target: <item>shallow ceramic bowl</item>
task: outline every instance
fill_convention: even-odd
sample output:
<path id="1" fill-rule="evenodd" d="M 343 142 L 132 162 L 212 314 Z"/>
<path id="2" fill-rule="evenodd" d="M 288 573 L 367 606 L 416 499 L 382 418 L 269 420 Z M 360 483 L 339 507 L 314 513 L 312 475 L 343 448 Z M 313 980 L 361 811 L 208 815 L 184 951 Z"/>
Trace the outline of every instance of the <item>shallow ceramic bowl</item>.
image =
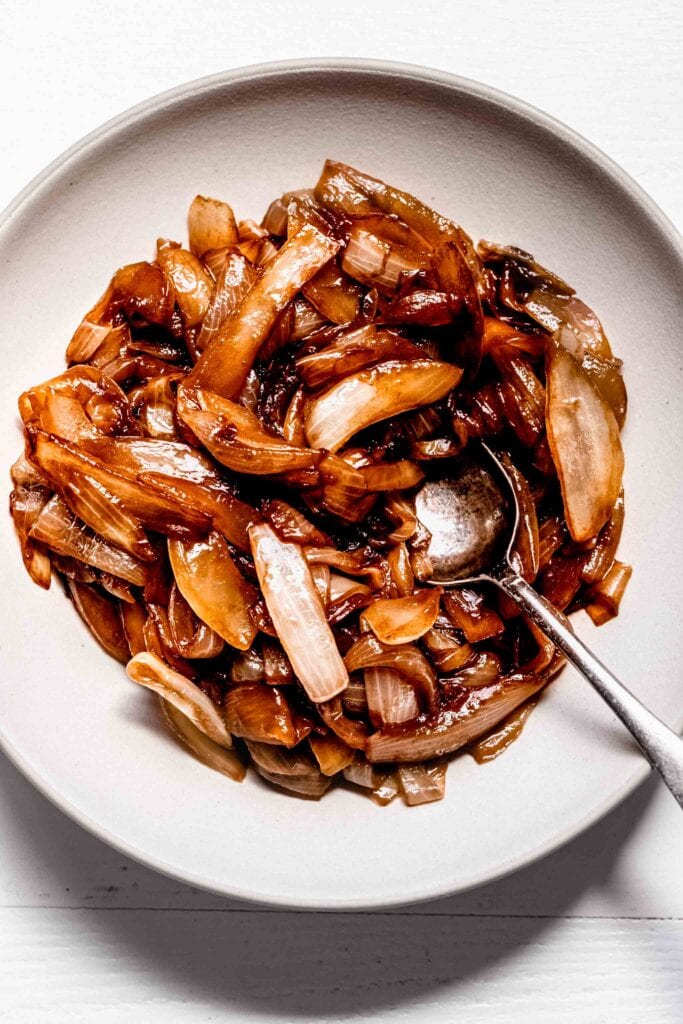
<path id="1" fill-rule="evenodd" d="M 672 725 L 681 727 L 681 539 L 683 414 L 680 327 L 683 322 L 681 241 L 669 223 L 635 183 L 582 138 L 541 113 L 491 89 L 441 73 L 381 63 L 319 61 L 248 68 L 184 86 L 130 111 L 79 143 L 38 177 L 7 211 L 0 232 L 4 415 L 1 464 L 8 467 L 21 447 L 14 402 L 20 390 L 59 371 L 70 332 L 119 264 L 150 257 L 157 236 L 184 237 L 187 205 L 196 192 L 227 198 L 241 217 L 260 217 L 270 199 L 288 189 L 313 185 L 325 157 L 341 159 L 413 192 L 481 238 L 520 245 L 568 280 L 599 314 L 624 364 L 631 404 L 625 433 L 627 518 L 620 556 L 636 566 L 619 619 L 597 631 L 582 614 L 575 627 L 650 707 Z M 573 671 L 565 670 L 531 717 L 521 739 L 494 763 L 480 767 L 465 755 L 450 765 L 446 799 L 412 810 L 398 802 L 382 810 L 356 793 L 337 789 L 318 804 L 287 797 L 251 776 L 240 786 L 194 761 L 161 727 L 154 697 L 128 681 L 122 668 L 102 654 L 58 588 L 42 593 L 25 576 L 8 516 L 2 517 L 3 593 L 0 729 L 3 748 L 35 785 L 78 822 L 124 852 L 168 874 L 217 892 L 280 904 L 316 907 L 386 906 L 451 893 L 501 875 L 556 847 L 608 811 L 646 775 L 647 766 L 598 697 Z"/>

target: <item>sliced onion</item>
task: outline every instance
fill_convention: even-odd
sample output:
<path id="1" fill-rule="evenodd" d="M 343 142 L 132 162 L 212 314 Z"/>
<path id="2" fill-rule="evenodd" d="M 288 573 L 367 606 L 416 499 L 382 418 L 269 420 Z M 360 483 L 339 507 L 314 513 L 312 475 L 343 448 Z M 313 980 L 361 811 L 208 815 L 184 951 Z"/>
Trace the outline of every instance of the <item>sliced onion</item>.
<path id="1" fill-rule="evenodd" d="M 246 775 L 246 768 L 234 750 L 230 750 L 212 740 L 202 731 L 196 727 L 190 719 L 171 703 L 163 698 L 159 698 L 163 715 L 171 731 L 203 763 L 209 767 L 226 775 L 235 781 L 241 782 Z"/>
<path id="2" fill-rule="evenodd" d="M 281 499 L 274 498 L 265 500 L 262 506 L 264 516 L 282 539 L 304 545 L 324 546 L 331 543 L 329 538 L 299 511 Z"/>
<path id="3" fill-rule="evenodd" d="M 591 588 L 588 595 L 589 600 L 586 606 L 586 610 L 595 625 L 601 625 L 618 615 L 621 601 L 627 585 L 632 574 L 632 566 L 615 560 L 612 566 L 603 579 Z"/>
<path id="4" fill-rule="evenodd" d="M 179 656 L 194 659 L 203 659 L 217 657 L 224 648 L 224 641 L 216 632 L 198 618 L 175 584 L 171 588 L 168 607 L 168 619 L 170 633 Z"/>
<path id="5" fill-rule="evenodd" d="M 78 326 L 66 350 L 66 360 L 70 363 L 87 363 L 103 343 L 112 328 L 110 324 L 102 324 L 92 321 L 86 317 Z"/>
<path id="6" fill-rule="evenodd" d="M 405 279 L 426 268 L 429 264 L 429 255 L 399 244 L 393 244 L 355 224 L 350 231 L 347 244 L 342 257 L 342 270 L 351 277 L 369 287 L 375 287 L 381 292 L 390 294 L 396 291 Z"/>
<path id="7" fill-rule="evenodd" d="M 429 765 L 401 765 L 397 770 L 406 804 L 410 806 L 441 800 L 445 794 L 447 764 L 443 762 L 439 762 Z"/>
<path id="8" fill-rule="evenodd" d="M 362 292 L 358 285 L 351 281 L 340 269 L 335 261 L 330 261 L 302 287 L 302 291 L 306 299 L 328 320 L 336 324 L 346 324 L 355 320 L 358 316 Z"/>
<path id="9" fill-rule="evenodd" d="M 535 504 L 527 480 L 504 452 L 500 457 L 516 497 L 519 513 L 518 525 L 511 554 L 514 567 L 528 582 L 533 582 L 539 570 L 539 531 Z"/>
<path id="10" fill-rule="evenodd" d="M 481 594 L 468 587 L 455 587 L 446 590 L 443 595 L 444 610 L 454 625 L 463 632 L 468 642 L 473 643 L 499 635 L 504 632 L 504 623 L 494 610 L 488 606 Z"/>
<path id="11" fill-rule="evenodd" d="M 146 609 L 140 602 L 136 601 L 132 603 L 121 604 L 121 615 L 124 634 L 132 657 L 146 649 L 145 634 L 145 626 L 147 619 Z"/>
<path id="12" fill-rule="evenodd" d="M 134 432 L 134 422 L 129 401 L 119 386 L 99 368 L 81 365 L 70 368 L 60 375 L 30 389 L 19 397 L 19 411 L 25 425 L 37 425 L 50 432 L 78 441 L 85 437 L 97 437 L 101 433 L 127 434 Z M 82 407 L 79 416 L 75 405 Z"/>
<path id="13" fill-rule="evenodd" d="M 411 567 L 408 550 L 404 542 L 394 544 L 386 556 L 393 584 L 400 596 L 406 596 L 412 594 L 414 589 L 414 575 Z"/>
<path id="14" fill-rule="evenodd" d="M 232 646 L 245 651 L 251 646 L 257 631 L 251 611 L 257 600 L 255 588 L 244 579 L 232 560 L 226 541 L 218 532 L 212 531 L 205 539 L 196 541 L 169 540 L 168 547 L 172 569 L 180 592 L 198 617 Z"/>
<path id="15" fill-rule="evenodd" d="M 473 650 L 470 645 L 461 641 L 459 631 L 457 634 L 454 630 L 441 628 L 434 628 L 424 635 L 423 643 L 429 653 L 432 662 L 441 674 L 448 674 L 461 668 L 469 661 L 473 654 Z"/>
<path id="16" fill-rule="evenodd" d="M 455 386 L 462 376 L 462 371 L 450 364 L 427 360 L 416 360 L 410 363 L 391 361 L 348 377 L 311 402 L 306 417 L 306 434 L 313 447 L 336 451 L 357 432 L 374 423 L 416 407 L 437 401 Z"/>
<path id="17" fill-rule="evenodd" d="M 252 526 L 249 532 L 256 571 L 267 608 L 278 636 L 296 674 L 311 700 L 317 703 L 328 700 L 343 690 L 348 685 L 348 675 L 338 651 L 307 563 L 299 546 L 283 542 L 268 524 Z"/>
<path id="18" fill-rule="evenodd" d="M 153 654 L 143 652 L 134 656 L 127 664 L 127 674 L 133 681 L 154 691 L 179 710 L 202 732 L 220 746 L 228 748 L 232 746 L 231 737 L 216 706 L 199 687 L 164 663 L 160 658 Z"/>
<path id="19" fill-rule="evenodd" d="M 469 689 L 453 706 L 441 709 L 436 716 L 418 720 L 414 723 L 386 727 L 368 738 L 366 749 L 368 760 L 374 762 L 398 761 L 403 762 L 424 761 L 450 753 L 480 737 L 500 722 L 512 711 L 542 689 L 547 680 L 538 676 L 513 675 L 483 687 Z"/>
<path id="20" fill-rule="evenodd" d="M 171 384 L 172 378 L 167 376 L 150 380 L 142 389 L 140 408 L 138 415 L 141 430 L 150 438 L 165 440 L 177 440 L 177 434 L 175 420 L 175 395 Z"/>
<path id="21" fill-rule="evenodd" d="M 121 503 L 94 479 L 72 470 L 69 476 L 59 488 L 59 492 L 74 513 L 97 533 L 117 547 L 141 561 L 155 561 L 157 554 L 141 524 L 134 516 L 129 515 Z"/>
<path id="22" fill-rule="evenodd" d="M 262 475 L 268 475 L 315 467 L 320 460 L 320 454 L 310 449 L 299 448 L 266 431 L 257 416 L 238 404 L 203 389 L 182 387 L 179 391 L 178 412 L 182 419 L 217 460 L 234 471 Z"/>
<path id="23" fill-rule="evenodd" d="M 405 681 L 401 673 L 391 668 L 376 667 L 365 669 L 364 674 L 366 699 L 371 721 L 379 729 L 383 724 L 407 721 L 416 717 L 420 711 L 414 687 Z"/>
<path id="24" fill-rule="evenodd" d="M 310 734 L 308 742 L 323 775 L 332 776 L 338 773 L 355 760 L 355 751 L 333 734 L 326 735 Z"/>
<path id="25" fill-rule="evenodd" d="M 252 647 L 246 651 L 237 653 L 233 659 L 230 674 L 231 680 L 236 683 L 244 683 L 259 682 L 265 679 L 265 671 L 263 655 L 258 649 Z"/>
<path id="26" fill-rule="evenodd" d="M 613 412 L 597 393 L 585 372 L 572 356 L 561 345 L 552 345 L 547 362 L 547 386 L 548 392 L 546 416 L 549 443 L 560 481 L 567 523 L 573 539 L 581 543 L 595 535 L 611 515 L 621 488 L 624 460 L 618 427 Z"/>
<path id="27" fill-rule="evenodd" d="M 408 460 L 400 460 L 396 462 L 378 463 L 362 468 L 361 472 L 364 477 L 368 491 L 373 492 L 395 491 L 413 488 L 419 484 L 424 478 L 424 473 L 415 463 Z"/>
<path id="28" fill-rule="evenodd" d="M 89 477 L 120 501 L 127 513 L 149 528 L 158 532 L 181 536 L 206 530 L 210 525 L 211 519 L 205 513 L 169 499 L 146 487 L 137 480 L 119 472 L 90 454 L 85 454 L 81 448 L 38 431 L 29 432 L 29 441 L 33 446 L 31 456 L 57 488 L 60 482 L 72 474 Z M 111 439 L 103 438 L 106 443 Z"/>
<path id="29" fill-rule="evenodd" d="M 68 578 L 67 584 L 73 603 L 79 615 L 95 638 L 108 654 L 123 664 L 127 663 L 129 656 L 129 648 L 123 628 L 119 603 L 108 599 L 94 587 Z"/>
<path id="30" fill-rule="evenodd" d="M 331 784 L 331 780 L 320 773 L 312 773 L 304 777 L 295 777 L 267 772 L 265 769 L 256 766 L 256 770 L 261 777 L 272 784 L 300 796 L 315 799 L 322 797 Z"/>
<path id="31" fill-rule="evenodd" d="M 203 353 L 190 375 L 190 382 L 213 390 L 220 395 L 232 398 L 238 393 L 257 354 L 281 311 L 303 286 L 338 250 L 339 244 L 310 225 L 305 225 L 297 235 L 287 241 L 266 267 L 262 276 L 246 295 L 233 315 L 229 317 Z"/>
<path id="32" fill-rule="evenodd" d="M 270 685 L 288 685 L 295 682 L 295 678 L 291 664 L 280 644 L 277 640 L 264 636 L 262 643 L 263 667 L 265 681 Z"/>
<path id="33" fill-rule="evenodd" d="M 109 311 L 121 309 L 130 320 L 140 319 L 149 323 L 165 327 L 171 327 L 175 297 L 170 279 L 160 267 L 147 261 L 123 266 L 114 274 L 110 286 L 112 296 Z"/>
<path id="34" fill-rule="evenodd" d="M 57 495 L 47 503 L 30 532 L 30 539 L 41 543 L 59 554 L 73 558 L 124 579 L 135 585 L 142 586 L 147 580 L 144 565 L 125 552 L 120 550 L 94 534 L 78 520 Z"/>
<path id="35" fill-rule="evenodd" d="M 325 564 L 337 569 L 342 573 L 367 577 L 369 586 L 372 590 L 383 588 L 388 572 L 388 566 L 378 556 L 368 557 L 367 551 L 360 550 L 350 551 L 341 551 L 332 547 L 316 548 L 307 546 L 304 551 L 305 558 L 310 565 Z"/>
<path id="36" fill-rule="evenodd" d="M 292 750 L 261 742 L 251 740 L 247 740 L 246 745 L 253 760 L 256 765 L 271 774 L 282 775 L 301 778 L 317 773 L 317 769 L 310 755 L 300 746 Z"/>
<path id="37" fill-rule="evenodd" d="M 364 618 L 380 642 L 390 645 L 410 643 L 418 639 L 432 627 L 439 613 L 441 588 L 434 587 L 417 591 L 413 595 L 391 599 L 378 598 L 364 610 Z"/>
<path id="38" fill-rule="evenodd" d="M 621 536 L 624 519 L 624 495 L 622 490 L 617 498 L 610 518 L 601 531 L 595 545 L 590 551 L 582 569 L 582 580 L 587 583 L 597 583 L 604 578 L 613 563 Z"/>
<path id="39" fill-rule="evenodd" d="M 408 359 L 424 357 L 422 350 L 417 346 L 395 334 L 385 331 L 378 331 L 374 324 L 370 324 L 340 335 L 330 344 L 297 360 L 297 372 L 308 388 L 317 388 L 372 365 L 390 359 Z"/>
<path id="40" fill-rule="evenodd" d="M 423 653 L 416 647 L 407 644 L 390 647 L 383 645 L 370 633 L 359 639 L 351 648 L 345 657 L 344 662 L 350 673 L 362 668 L 379 667 L 392 668 L 399 672 L 420 694 L 423 704 L 427 707 L 433 707 L 437 696 L 435 675 Z"/>
<path id="41" fill-rule="evenodd" d="M 380 771 L 363 761 L 355 761 L 343 769 L 343 773 L 346 780 L 365 789 L 372 791 L 372 796 L 382 805 L 389 803 L 398 793 L 398 783 L 392 772 Z"/>
<path id="42" fill-rule="evenodd" d="M 300 741 L 287 700 L 279 689 L 259 683 L 244 683 L 227 692 L 224 702 L 225 717 L 229 730 L 233 735 L 254 741 L 281 745 L 289 749 L 295 746 Z"/>
<path id="43" fill-rule="evenodd" d="M 199 259 L 193 252 L 180 248 L 168 248 L 157 252 L 157 262 L 172 281 L 175 292 L 175 300 L 183 318 L 186 327 L 195 326 L 202 321 L 209 307 L 214 288 L 212 281 Z"/>
<path id="44" fill-rule="evenodd" d="M 238 240 L 237 226 L 233 212 L 229 205 L 218 200 L 197 195 L 190 206 L 188 214 L 189 244 L 193 253 L 202 258 L 206 252 L 237 244 Z"/>
<path id="45" fill-rule="evenodd" d="M 538 701 L 538 696 L 531 698 L 524 704 L 513 711 L 487 734 L 477 741 L 469 746 L 468 751 L 477 763 L 486 763 L 494 759 L 510 746 L 519 736 L 529 716 L 534 709 Z"/>
<path id="46" fill-rule="evenodd" d="M 313 306 L 304 299 L 300 297 L 293 302 L 293 309 L 294 317 L 291 332 L 291 338 L 292 342 L 301 341 L 308 338 L 317 331 L 325 327 L 328 322 Z"/>
<path id="47" fill-rule="evenodd" d="M 441 679 L 442 684 L 447 682 L 449 686 L 478 687 L 490 684 L 500 677 L 500 659 L 491 652 L 481 651 L 460 670 L 454 675 L 449 676 L 447 680 Z M 525 666 L 525 674 L 535 672 L 536 669 Z"/>
<path id="48" fill-rule="evenodd" d="M 258 278 L 258 272 L 242 254 L 235 250 L 230 250 L 226 254 L 209 306 L 202 321 L 200 330 L 196 340 L 196 348 L 202 352 L 218 333 L 228 317 L 233 315 L 239 305 Z"/>

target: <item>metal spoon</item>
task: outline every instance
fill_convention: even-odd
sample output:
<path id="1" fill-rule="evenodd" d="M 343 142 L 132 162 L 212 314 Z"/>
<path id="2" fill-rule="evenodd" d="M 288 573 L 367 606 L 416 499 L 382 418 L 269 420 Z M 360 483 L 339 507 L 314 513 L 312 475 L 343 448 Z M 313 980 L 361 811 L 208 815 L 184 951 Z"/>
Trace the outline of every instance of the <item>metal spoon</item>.
<path id="1" fill-rule="evenodd" d="M 425 482 L 416 496 L 416 513 L 419 520 L 432 535 L 427 551 L 433 566 L 431 583 L 452 586 L 481 582 L 494 583 L 516 603 L 594 687 L 630 731 L 649 761 L 660 773 L 679 804 L 683 807 L 683 740 L 656 717 L 609 671 L 573 632 L 565 617 L 531 587 L 513 568 L 511 555 L 519 521 L 519 508 L 511 482 L 501 463 L 489 448 L 481 443 L 477 458 L 462 456 L 454 462 L 448 477 Z"/>

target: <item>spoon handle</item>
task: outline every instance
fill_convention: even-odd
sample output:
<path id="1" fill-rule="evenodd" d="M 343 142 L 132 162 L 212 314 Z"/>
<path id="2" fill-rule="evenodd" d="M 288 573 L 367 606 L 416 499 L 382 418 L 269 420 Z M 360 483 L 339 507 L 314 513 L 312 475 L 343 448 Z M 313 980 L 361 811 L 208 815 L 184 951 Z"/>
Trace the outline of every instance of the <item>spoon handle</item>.
<path id="1" fill-rule="evenodd" d="M 506 573 L 494 581 L 516 603 L 596 689 L 631 733 L 652 765 L 658 770 L 679 804 L 683 807 L 683 740 L 652 713 L 607 669 L 570 628 L 562 615 L 521 577 L 514 573 Z"/>

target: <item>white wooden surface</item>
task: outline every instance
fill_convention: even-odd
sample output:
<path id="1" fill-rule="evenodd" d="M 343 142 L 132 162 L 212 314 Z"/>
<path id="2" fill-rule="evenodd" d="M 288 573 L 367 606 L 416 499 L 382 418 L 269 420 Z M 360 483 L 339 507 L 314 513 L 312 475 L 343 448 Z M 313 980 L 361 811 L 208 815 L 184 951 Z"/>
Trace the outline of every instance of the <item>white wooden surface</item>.
<path id="1" fill-rule="evenodd" d="M 388 913 L 326 914 L 274 912 L 201 894 L 126 860 L 64 818 L 5 761 L 0 758 L 0 1019 L 19 1024 L 52 1022 L 377 1021 L 578 1022 L 585 1024 L 673 1024 L 683 1021 L 683 844 L 680 813 L 664 789 L 652 778 L 608 818 L 555 854 L 499 883 L 448 900 Z M 77 0 L 0 0 L 0 126 L 4 143 L 0 174 L 0 207 L 55 155 L 85 133 L 135 102 L 182 81 L 245 63 L 295 56 L 343 55 L 381 57 L 426 64 L 477 78 L 527 99 L 572 125 L 624 165 L 680 227 L 683 222 L 680 46 L 683 39 L 683 17 L 678 0 L 469 1 L 349 0 L 332 6 L 309 0 L 273 4 L 260 0 L 123 0 L 107 5 Z"/>

